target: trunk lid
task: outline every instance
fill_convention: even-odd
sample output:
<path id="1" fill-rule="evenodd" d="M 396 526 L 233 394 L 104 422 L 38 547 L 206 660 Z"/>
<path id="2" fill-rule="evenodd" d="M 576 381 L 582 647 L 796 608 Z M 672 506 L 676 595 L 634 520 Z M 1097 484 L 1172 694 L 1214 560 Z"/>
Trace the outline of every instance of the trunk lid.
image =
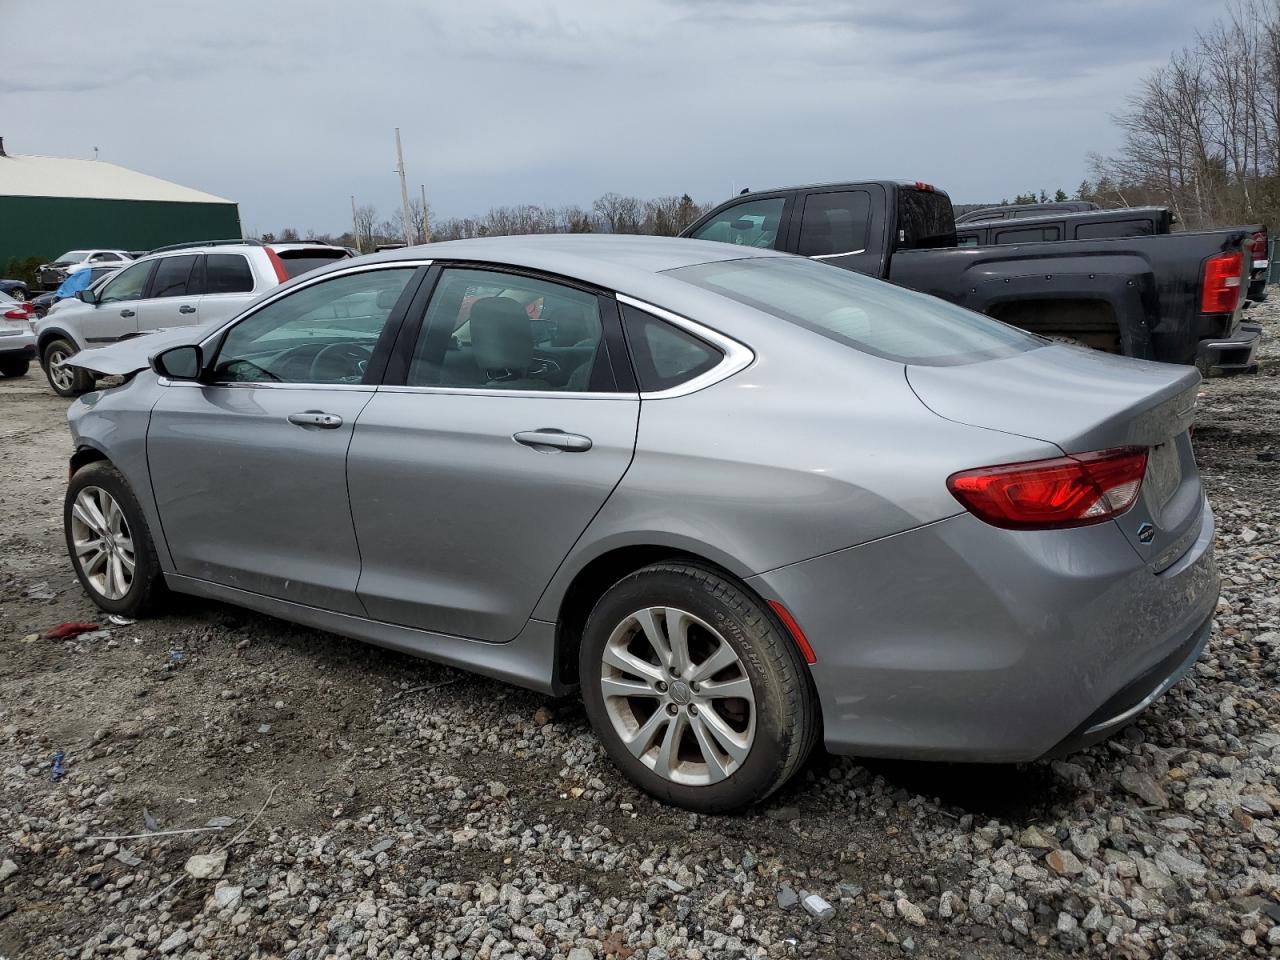
<path id="1" fill-rule="evenodd" d="M 949 420 L 1050 442 L 1070 454 L 1129 446 L 1148 447 L 1149 459 L 1140 497 L 1131 509 L 1115 520 L 1138 553 L 1158 571 L 1170 565 L 1194 542 L 1201 524 L 1203 495 L 1189 436 L 1200 378 L 1195 368 L 1134 360 L 1077 347 L 1052 345 L 1004 358 L 956 366 L 906 366 L 907 381 L 920 400 L 935 413 Z"/>

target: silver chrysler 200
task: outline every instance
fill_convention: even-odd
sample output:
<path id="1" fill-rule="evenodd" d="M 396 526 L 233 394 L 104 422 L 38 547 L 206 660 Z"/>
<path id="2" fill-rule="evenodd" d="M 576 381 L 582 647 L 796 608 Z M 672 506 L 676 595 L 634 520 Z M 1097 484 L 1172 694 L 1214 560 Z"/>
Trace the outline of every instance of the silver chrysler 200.
<path id="1" fill-rule="evenodd" d="M 1047 341 L 936 299 L 797 257 L 703 241 L 590 235 L 479 239 L 404 249 L 344 262 L 277 287 L 220 327 L 172 331 L 76 355 L 70 362 L 126 382 L 78 399 L 68 413 L 75 444 L 65 508 L 66 542 L 79 579 L 101 609 L 133 617 L 168 591 L 210 597 L 552 693 L 580 692 L 589 719 L 618 768 L 647 792 L 697 811 L 723 811 L 758 801 L 788 781 L 818 740 L 840 754 L 1016 762 L 1076 749 L 1121 728 L 1179 679 L 1205 647 L 1218 592 L 1211 514 L 1195 468 L 1189 434 L 1199 377 L 1193 369 L 1129 360 Z"/>

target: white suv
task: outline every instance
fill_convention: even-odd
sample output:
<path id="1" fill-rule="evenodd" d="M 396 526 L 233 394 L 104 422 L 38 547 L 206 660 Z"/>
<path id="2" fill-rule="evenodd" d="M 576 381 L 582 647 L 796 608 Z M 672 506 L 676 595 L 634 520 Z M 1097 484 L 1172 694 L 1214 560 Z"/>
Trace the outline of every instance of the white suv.
<path id="1" fill-rule="evenodd" d="M 311 269 L 352 255 L 348 249 L 317 243 L 275 244 L 268 246 L 252 241 L 228 241 L 173 246 L 159 249 L 123 268 L 103 285 L 78 293 L 75 298 L 62 301 L 35 325 L 39 359 L 53 390 L 63 396 L 75 396 L 94 388 L 93 374 L 64 364 L 67 358 L 84 349 L 171 327 L 216 324 L 231 318 L 262 292 Z"/>

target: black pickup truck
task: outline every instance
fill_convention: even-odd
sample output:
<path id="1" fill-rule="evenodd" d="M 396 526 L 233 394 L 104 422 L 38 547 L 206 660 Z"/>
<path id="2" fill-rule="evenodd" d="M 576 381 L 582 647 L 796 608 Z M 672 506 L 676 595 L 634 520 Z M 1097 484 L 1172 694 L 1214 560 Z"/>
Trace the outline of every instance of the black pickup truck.
<path id="1" fill-rule="evenodd" d="M 1050 213 L 1029 217 L 957 222 L 957 246 L 980 246 L 1015 243 L 1169 234 L 1175 219 L 1167 207 L 1148 206 L 1077 212 Z"/>
<path id="2" fill-rule="evenodd" d="M 1144 236 L 957 247 L 953 207 L 947 194 L 923 182 L 873 181 L 803 186 L 743 194 L 713 209 L 685 230 L 681 236 L 777 249 L 799 254 L 943 298 L 1036 333 L 1134 357 L 1197 365 L 1205 375 L 1253 370 L 1259 328 L 1242 322 L 1242 303 L 1251 268 L 1250 228 Z"/>

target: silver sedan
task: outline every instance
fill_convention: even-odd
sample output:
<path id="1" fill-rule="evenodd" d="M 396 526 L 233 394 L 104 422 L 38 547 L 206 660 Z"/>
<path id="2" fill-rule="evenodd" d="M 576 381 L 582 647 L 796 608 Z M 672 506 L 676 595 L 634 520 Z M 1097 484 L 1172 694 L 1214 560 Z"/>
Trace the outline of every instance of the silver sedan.
<path id="1" fill-rule="evenodd" d="M 219 328 L 165 333 L 79 354 L 68 362 L 126 382 L 75 401 L 69 415 L 75 446 L 65 511 L 68 551 L 84 588 L 103 610 L 135 617 L 171 593 L 214 598 L 551 693 L 579 692 L 592 725 L 619 769 L 649 793 L 700 812 L 739 808 L 771 794 L 793 775 L 819 740 L 838 753 L 1003 762 L 1070 751 L 1119 729 L 1184 674 L 1205 645 L 1219 586 L 1212 555 L 1213 525 L 1188 438 L 1198 378 L 1194 370 L 1118 358 L 1046 341 L 941 301 L 800 258 L 698 241 L 616 236 L 492 238 L 404 249 L 341 263 L 276 288 Z"/>

